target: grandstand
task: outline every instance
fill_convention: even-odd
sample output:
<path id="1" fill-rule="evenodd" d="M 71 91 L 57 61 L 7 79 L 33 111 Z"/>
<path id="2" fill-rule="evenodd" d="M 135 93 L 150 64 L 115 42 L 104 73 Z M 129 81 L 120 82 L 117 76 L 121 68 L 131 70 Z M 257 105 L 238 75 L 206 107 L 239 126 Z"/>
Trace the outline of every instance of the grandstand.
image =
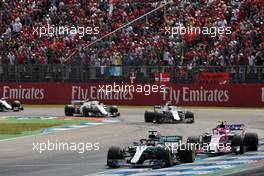
<path id="1" fill-rule="evenodd" d="M 50 81 L 73 82 L 83 82 L 99 80 L 107 80 L 112 77 L 118 81 L 128 81 L 132 73 L 137 75 L 139 82 L 155 81 L 155 72 L 169 73 L 172 82 L 183 82 L 192 83 L 196 81 L 197 73 L 202 72 L 227 72 L 231 74 L 231 82 L 237 83 L 244 82 L 264 82 L 264 38 L 263 34 L 264 28 L 263 22 L 264 12 L 263 1 L 247 0 L 185 0 L 181 1 L 175 0 L 170 1 L 108 0 L 89 1 L 79 0 L 12 0 L 0 2 L 0 37 L 0 73 L 2 82 L 46 82 Z M 167 27 L 175 26 L 179 24 L 185 26 L 208 27 L 214 26 L 223 27 L 231 27 L 231 33 L 227 34 L 212 36 L 201 34 L 169 35 L 164 32 Z M 41 36 L 35 30 L 52 25 L 56 27 L 89 27 L 89 33 L 79 33 L 45 34 Z"/>

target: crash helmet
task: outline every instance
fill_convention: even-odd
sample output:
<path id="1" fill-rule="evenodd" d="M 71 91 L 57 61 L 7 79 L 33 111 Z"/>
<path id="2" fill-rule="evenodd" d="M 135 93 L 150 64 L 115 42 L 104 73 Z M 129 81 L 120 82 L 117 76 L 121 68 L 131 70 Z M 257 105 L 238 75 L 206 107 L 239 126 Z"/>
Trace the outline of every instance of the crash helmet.
<path id="1" fill-rule="evenodd" d="M 218 127 L 221 128 L 225 128 L 226 127 L 226 123 L 223 121 L 219 121 L 219 123 Z"/>
<path id="2" fill-rule="evenodd" d="M 168 106 L 172 106 L 172 105 L 171 101 L 167 101 L 166 105 Z"/>

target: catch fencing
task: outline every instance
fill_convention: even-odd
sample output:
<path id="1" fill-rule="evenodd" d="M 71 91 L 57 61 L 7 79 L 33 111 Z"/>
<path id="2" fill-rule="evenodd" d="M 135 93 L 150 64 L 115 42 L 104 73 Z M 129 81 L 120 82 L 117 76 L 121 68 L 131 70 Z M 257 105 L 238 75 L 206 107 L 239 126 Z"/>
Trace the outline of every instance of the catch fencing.
<path id="1" fill-rule="evenodd" d="M 29 64 L 23 65 L 0 65 L 0 82 L 10 83 L 15 82 L 75 82 L 73 83 L 79 82 L 83 83 L 88 82 L 130 82 L 132 74 L 136 79 L 136 81 L 140 83 L 155 83 L 155 73 L 165 73 L 169 74 L 171 83 L 197 83 L 197 74 L 204 72 L 225 72 L 230 73 L 230 83 L 264 83 L 264 67 L 237 66 L 221 67 L 198 67 L 164 66 L 104 66 L 96 67 L 84 65 L 80 65 L 76 66 L 72 65 L 48 64 L 47 65 Z"/>

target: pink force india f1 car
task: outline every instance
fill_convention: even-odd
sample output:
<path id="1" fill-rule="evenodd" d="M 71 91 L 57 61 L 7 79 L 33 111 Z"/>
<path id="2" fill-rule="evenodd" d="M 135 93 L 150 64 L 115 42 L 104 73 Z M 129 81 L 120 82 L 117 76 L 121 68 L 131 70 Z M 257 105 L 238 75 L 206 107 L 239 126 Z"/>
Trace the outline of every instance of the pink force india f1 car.
<path id="1" fill-rule="evenodd" d="M 242 154 L 246 151 L 257 151 L 258 147 L 258 135 L 255 133 L 247 133 L 245 129 L 245 125 L 243 124 L 228 124 L 224 121 L 222 121 L 216 126 L 217 127 L 212 129 L 212 133 L 206 133 L 200 136 L 191 136 L 187 138 L 188 143 L 196 143 L 195 148 L 198 154 L 199 153 L 208 154 L 212 156 L 218 154 L 233 153 L 238 154 Z"/>

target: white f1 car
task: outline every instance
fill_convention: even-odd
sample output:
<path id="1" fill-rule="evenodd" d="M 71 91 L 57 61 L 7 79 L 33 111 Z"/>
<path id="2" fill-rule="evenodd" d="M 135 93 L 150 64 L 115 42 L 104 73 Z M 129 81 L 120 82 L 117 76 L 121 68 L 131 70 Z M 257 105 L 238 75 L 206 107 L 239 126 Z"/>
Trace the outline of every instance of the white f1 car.
<path id="1" fill-rule="evenodd" d="M 73 99 L 72 104 L 68 105 L 65 106 L 65 115 L 68 116 L 72 116 L 76 114 L 79 115 L 86 117 L 115 117 L 120 116 L 120 113 L 118 111 L 118 110 L 117 106 L 107 106 L 102 103 L 101 103 L 98 101 L 92 101 L 88 100 L 84 101 L 80 100 L 74 100 Z"/>
<path id="2" fill-rule="evenodd" d="M 16 112 L 24 110 L 23 106 L 21 105 L 20 101 L 16 100 L 11 103 L 11 105 L 5 100 L 4 99 L 0 99 L 0 112 L 7 111 L 12 111 Z"/>
<path id="3" fill-rule="evenodd" d="M 172 105 L 171 102 L 167 102 L 164 106 L 160 106 L 158 105 L 154 106 L 154 112 L 145 111 L 145 122 L 147 122 L 154 123 L 152 122 L 159 123 L 177 123 L 181 122 L 188 123 L 193 123 L 194 121 L 194 115 L 192 112 L 188 111 L 186 111 L 183 109 Z"/>

